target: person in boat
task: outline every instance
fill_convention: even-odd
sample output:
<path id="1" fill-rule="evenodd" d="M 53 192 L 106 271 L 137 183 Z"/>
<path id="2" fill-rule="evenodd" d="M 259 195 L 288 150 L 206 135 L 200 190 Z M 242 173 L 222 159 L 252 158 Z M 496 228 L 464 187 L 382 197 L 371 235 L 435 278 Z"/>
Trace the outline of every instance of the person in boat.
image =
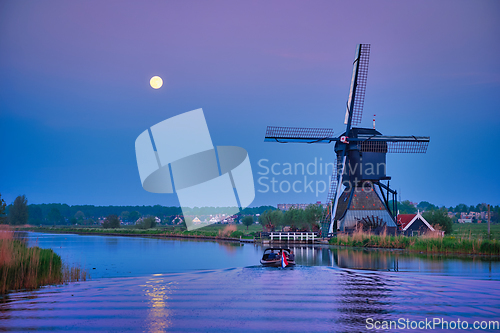
<path id="1" fill-rule="evenodd" d="M 295 255 L 294 255 L 292 250 L 290 250 L 290 255 L 289 253 L 288 260 L 290 261 L 294 261 L 295 257 Z"/>
<path id="2" fill-rule="evenodd" d="M 277 255 L 274 253 L 274 249 L 268 256 L 268 259 L 271 260 L 276 259 Z"/>

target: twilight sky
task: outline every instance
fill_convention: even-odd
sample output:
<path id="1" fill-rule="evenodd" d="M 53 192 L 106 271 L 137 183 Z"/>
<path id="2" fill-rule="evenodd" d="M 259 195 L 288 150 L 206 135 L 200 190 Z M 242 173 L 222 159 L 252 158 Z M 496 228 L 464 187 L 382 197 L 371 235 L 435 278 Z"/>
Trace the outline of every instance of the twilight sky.
<path id="1" fill-rule="evenodd" d="M 0 2 L 0 138 L 2 146 L 0 178 L 0 192 L 8 204 L 18 195 L 25 194 L 30 203 L 53 203 L 108 205 L 178 205 L 177 194 L 151 194 L 142 189 L 135 159 L 134 141 L 139 134 L 156 123 L 187 111 L 203 108 L 214 145 L 232 145 L 244 147 L 250 155 L 256 188 L 256 198 L 251 206 L 324 201 L 327 193 L 321 191 L 329 176 L 307 174 L 303 175 L 263 174 L 275 162 L 275 172 L 282 172 L 282 163 L 324 163 L 333 161 L 333 145 L 276 144 L 263 142 L 266 125 L 332 127 L 338 136 L 344 129 L 343 121 L 356 43 L 371 43 L 371 55 L 362 126 L 371 127 L 372 114 L 377 114 L 377 129 L 386 135 L 430 135 L 431 141 L 427 154 L 388 154 L 388 175 L 393 177 L 392 186 L 401 191 L 403 200 L 428 201 L 438 205 L 475 204 L 482 202 L 500 204 L 499 176 L 500 118 L 500 2 L 496 1 L 214 1 L 29 1 L 7 0 Z M 279 191 L 279 183 L 301 181 L 301 193 Z M 149 78 L 160 75 L 165 83 L 159 91 L 149 87 Z M 277 182 L 277 194 L 264 185 L 271 186 L 272 176 Z M 313 184 L 304 188 L 304 177 Z"/>

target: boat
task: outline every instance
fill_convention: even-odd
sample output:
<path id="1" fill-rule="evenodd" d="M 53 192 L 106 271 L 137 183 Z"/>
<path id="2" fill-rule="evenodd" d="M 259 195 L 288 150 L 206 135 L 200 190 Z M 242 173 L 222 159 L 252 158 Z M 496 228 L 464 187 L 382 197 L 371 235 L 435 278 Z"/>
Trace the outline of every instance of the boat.
<path id="1" fill-rule="evenodd" d="M 260 261 L 263 266 L 281 267 L 281 256 L 284 251 L 288 263 L 287 267 L 295 265 L 295 257 L 291 250 L 286 248 L 266 248 Z"/>

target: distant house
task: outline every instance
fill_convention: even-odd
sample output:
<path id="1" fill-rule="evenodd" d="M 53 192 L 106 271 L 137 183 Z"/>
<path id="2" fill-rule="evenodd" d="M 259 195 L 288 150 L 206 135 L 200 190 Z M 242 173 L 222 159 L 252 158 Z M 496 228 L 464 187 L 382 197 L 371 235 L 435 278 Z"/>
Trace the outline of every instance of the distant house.
<path id="1" fill-rule="evenodd" d="M 417 214 L 399 214 L 397 217 L 398 226 L 400 230 L 404 235 L 411 236 L 415 236 L 422 235 L 429 231 L 435 232 L 435 230 L 422 216 L 419 211 Z"/>
<path id="2" fill-rule="evenodd" d="M 312 204 L 308 203 L 306 204 L 277 204 L 277 208 L 280 210 L 285 211 L 287 211 L 292 208 L 304 210 L 310 205 Z M 321 205 L 321 201 L 317 201 L 315 205 L 322 206 L 324 210 L 328 205 L 328 203 L 322 204 Z"/>

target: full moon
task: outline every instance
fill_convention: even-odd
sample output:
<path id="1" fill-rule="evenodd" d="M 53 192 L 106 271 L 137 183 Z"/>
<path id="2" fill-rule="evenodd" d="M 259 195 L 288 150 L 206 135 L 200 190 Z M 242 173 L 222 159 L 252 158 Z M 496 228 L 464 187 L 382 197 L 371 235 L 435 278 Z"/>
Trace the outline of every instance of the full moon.
<path id="1" fill-rule="evenodd" d="M 150 80 L 150 84 L 152 88 L 157 89 L 159 89 L 163 84 L 163 80 L 158 76 L 153 76 Z"/>

